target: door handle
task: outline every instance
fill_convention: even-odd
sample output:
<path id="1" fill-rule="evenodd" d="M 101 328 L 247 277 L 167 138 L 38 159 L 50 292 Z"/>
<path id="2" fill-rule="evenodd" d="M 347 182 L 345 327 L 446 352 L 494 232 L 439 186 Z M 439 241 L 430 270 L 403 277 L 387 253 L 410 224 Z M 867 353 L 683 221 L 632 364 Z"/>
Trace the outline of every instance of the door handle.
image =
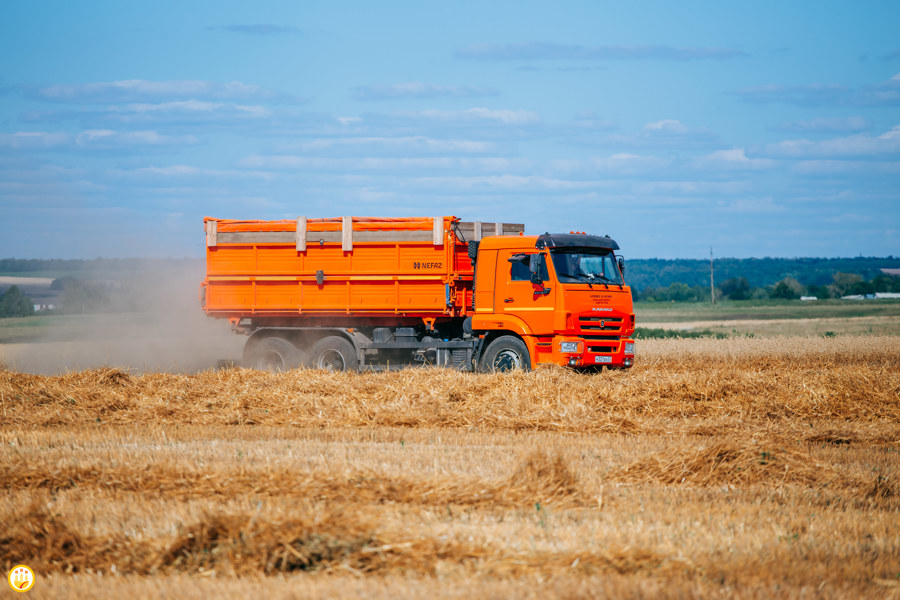
<path id="1" fill-rule="evenodd" d="M 505 304 L 506 303 L 510 303 L 514 301 L 514 298 L 512 297 L 504 299 Z"/>

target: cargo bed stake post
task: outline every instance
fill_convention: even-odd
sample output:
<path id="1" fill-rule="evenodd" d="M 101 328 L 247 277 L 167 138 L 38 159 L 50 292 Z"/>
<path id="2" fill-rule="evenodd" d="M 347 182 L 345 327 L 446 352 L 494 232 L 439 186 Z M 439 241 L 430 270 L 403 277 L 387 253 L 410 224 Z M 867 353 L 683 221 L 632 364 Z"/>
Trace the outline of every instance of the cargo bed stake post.
<path id="1" fill-rule="evenodd" d="M 342 250 L 345 252 L 349 252 L 353 250 L 352 232 L 353 224 L 353 216 L 347 217 L 346 216 L 342 218 Z"/>
<path id="2" fill-rule="evenodd" d="M 443 246 L 443 217 L 433 217 L 433 244 L 436 246 Z"/>
<path id="3" fill-rule="evenodd" d="M 217 221 L 211 220 L 206 222 L 206 247 L 217 247 Z"/>
<path id="4" fill-rule="evenodd" d="M 296 235 L 296 252 L 305 252 L 307 243 L 307 217 L 302 216 L 297 218 Z"/>
<path id="5" fill-rule="evenodd" d="M 481 241 L 483 236 L 482 231 L 482 221 L 474 221 L 474 241 Z"/>

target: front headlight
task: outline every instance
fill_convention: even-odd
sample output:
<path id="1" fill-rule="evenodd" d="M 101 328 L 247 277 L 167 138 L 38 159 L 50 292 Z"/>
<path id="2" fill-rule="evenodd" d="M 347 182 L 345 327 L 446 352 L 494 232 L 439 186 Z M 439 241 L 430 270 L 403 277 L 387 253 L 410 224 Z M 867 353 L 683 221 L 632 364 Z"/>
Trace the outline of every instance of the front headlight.
<path id="1" fill-rule="evenodd" d="M 581 353 L 581 342 L 575 341 L 564 341 L 560 343 L 560 353 Z"/>
<path id="2" fill-rule="evenodd" d="M 625 342 L 624 354 L 634 354 L 634 342 Z"/>

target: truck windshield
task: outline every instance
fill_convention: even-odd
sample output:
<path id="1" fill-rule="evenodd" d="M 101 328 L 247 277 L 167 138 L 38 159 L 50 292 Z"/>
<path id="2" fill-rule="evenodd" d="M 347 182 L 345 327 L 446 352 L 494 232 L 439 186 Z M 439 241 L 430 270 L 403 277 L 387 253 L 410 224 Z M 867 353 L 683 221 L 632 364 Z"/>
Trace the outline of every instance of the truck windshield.
<path id="1" fill-rule="evenodd" d="M 621 275 L 612 252 L 581 248 L 564 249 L 555 249 L 551 251 L 553 263 L 560 283 L 571 283 L 575 282 L 593 284 L 609 284 L 622 285 L 623 283 Z"/>

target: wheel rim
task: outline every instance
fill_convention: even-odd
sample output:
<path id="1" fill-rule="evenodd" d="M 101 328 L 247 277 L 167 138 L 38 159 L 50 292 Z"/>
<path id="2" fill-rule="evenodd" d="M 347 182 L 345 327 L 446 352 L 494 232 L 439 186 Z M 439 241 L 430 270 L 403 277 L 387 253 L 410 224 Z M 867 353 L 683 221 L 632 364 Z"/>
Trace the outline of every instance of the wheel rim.
<path id="1" fill-rule="evenodd" d="M 318 367 L 330 371 L 343 371 L 346 369 L 346 365 L 343 355 L 338 350 L 330 349 L 323 352 L 320 356 L 318 362 Z"/>
<path id="2" fill-rule="evenodd" d="M 278 371 L 282 371 L 286 369 L 285 361 L 283 355 L 278 352 L 273 350 L 269 350 L 262 354 L 257 361 L 257 368 L 263 370 Z"/>
<path id="3" fill-rule="evenodd" d="M 518 370 L 522 368 L 522 358 L 517 352 L 511 349 L 504 349 L 499 352 L 493 362 L 493 369 L 497 371 L 507 371 Z"/>

